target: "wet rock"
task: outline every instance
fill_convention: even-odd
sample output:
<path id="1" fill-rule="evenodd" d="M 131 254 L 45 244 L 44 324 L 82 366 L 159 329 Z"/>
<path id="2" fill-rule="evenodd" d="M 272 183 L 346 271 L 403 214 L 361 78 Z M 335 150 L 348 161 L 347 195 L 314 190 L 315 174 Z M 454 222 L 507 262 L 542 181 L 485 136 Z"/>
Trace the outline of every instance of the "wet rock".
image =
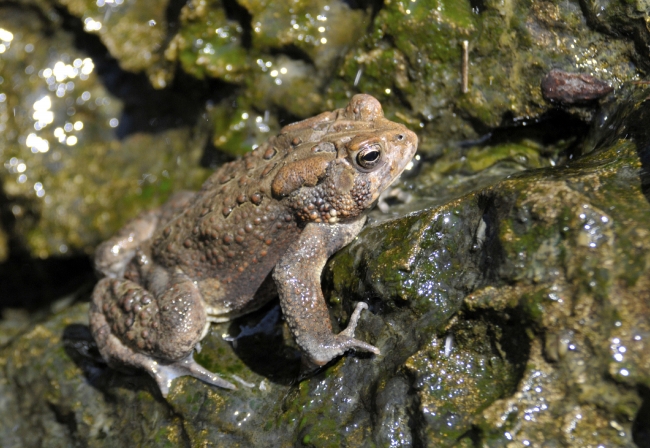
<path id="1" fill-rule="evenodd" d="M 371 9 L 352 9 L 349 2 L 324 0 L 295 2 L 290 5 L 272 2 L 246 0 L 241 2 L 252 15 L 252 43 L 254 47 L 272 57 L 262 57 L 263 66 L 257 61 L 258 66 L 248 81 L 248 90 L 254 104 L 266 107 L 273 105 L 281 107 L 296 116 L 304 117 L 317 113 L 325 106 L 325 97 L 317 93 L 329 82 L 344 57 L 371 25 Z M 295 94 L 303 91 L 302 95 Z"/>
<path id="2" fill-rule="evenodd" d="M 165 88 L 171 80 L 173 73 L 169 68 L 165 66 L 162 54 L 168 30 L 167 15 L 169 2 L 161 1 L 151 1 L 144 3 L 119 0 L 110 1 L 100 0 L 60 0 L 51 3 L 65 7 L 70 13 L 81 21 L 85 32 L 92 34 L 97 34 L 112 56 L 118 60 L 121 67 L 125 70 L 135 72 L 147 71 L 152 84 L 158 88 Z"/>
<path id="3" fill-rule="evenodd" d="M 206 173 L 196 166 L 201 154 L 202 136 L 192 145 L 191 129 L 187 128 L 172 129 L 156 134 L 135 134 L 119 139 L 117 132 L 131 123 L 120 98 L 109 92 L 97 73 L 95 61 L 73 46 L 74 35 L 61 30 L 52 31 L 53 22 L 32 11 L 7 4 L 1 7 L 0 22 L 2 46 L 0 65 L 0 157 L 4 166 L 0 180 L 8 202 L 7 211 L 14 219 L 8 235 L 17 239 L 36 257 L 44 258 L 49 256 L 92 251 L 98 240 L 111 234 L 120 223 L 133 216 L 147 204 L 159 202 L 178 187 L 199 185 Z"/>
<path id="4" fill-rule="evenodd" d="M 239 22 L 228 17 L 221 1 L 193 0 L 184 5 L 180 12 L 180 28 L 169 44 L 165 51 L 165 58 L 170 61 L 178 61 L 183 69 L 188 73 L 200 79 L 207 77 L 217 78 L 225 81 L 241 83 L 251 66 L 251 59 L 247 53 L 243 40 L 245 36 L 243 27 Z"/>
<path id="5" fill-rule="evenodd" d="M 637 0 L 628 2 L 581 2 L 581 5 L 584 9 L 587 20 L 590 25 L 595 28 L 606 32 L 614 37 L 622 35 L 632 36 L 635 44 L 636 53 L 634 55 L 634 61 L 646 70 L 650 67 L 650 63 L 645 55 L 650 44 L 650 30 L 648 27 L 648 12 L 649 6 L 646 0 Z"/>
<path id="6" fill-rule="evenodd" d="M 152 85 L 157 88 L 166 88 L 174 77 L 174 67 L 162 56 L 169 39 L 169 31 L 176 28 L 175 20 L 180 8 L 177 2 L 153 1 L 144 4 L 122 0 L 22 0 L 13 4 L 27 11 L 37 12 L 41 17 L 51 19 L 53 27 L 66 29 L 79 28 L 87 36 L 97 36 L 107 51 L 125 71 L 146 73 Z M 87 55 L 93 57 L 97 55 Z"/>
<path id="7" fill-rule="evenodd" d="M 229 105 L 222 105 L 215 107 L 208 107 L 207 113 L 210 118 L 214 132 L 212 144 L 217 152 L 234 156 L 240 156 L 259 145 L 259 142 L 263 142 L 278 133 L 281 127 L 276 118 L 269 110 L 261 111 L 244 98 L 235 98 Z"/>
<path id="8" fill-rule="evenodd" d="M 297 50 L 302 51 L 322 74 L 334 71 L 336 60 L 341 58 L 365 31 L 370 24 L 370 11 L 360 8 L 352 9 L 349 3 L 338 1 L 296 1 L 290 6 L 280 3 L 274 3 L 257 0 L 242 0 L 241 4 L 248 10 L 252 17 L 253 45 L 259 49 L 280 49 L 290 46 L 295 46 Z"/>

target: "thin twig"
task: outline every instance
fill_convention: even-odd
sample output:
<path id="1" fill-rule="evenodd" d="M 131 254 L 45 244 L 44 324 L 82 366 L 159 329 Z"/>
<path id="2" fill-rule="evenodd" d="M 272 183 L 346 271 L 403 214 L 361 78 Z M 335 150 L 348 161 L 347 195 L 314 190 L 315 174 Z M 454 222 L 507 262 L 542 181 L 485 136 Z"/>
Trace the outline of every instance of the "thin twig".
<path id="1" fill-rule="evenodd" d="M 461 74 L 462 78 L 461 83 L 461 90 L 463 94 L 469 93 L 469 44 L 468 40 L 462 40 L 462 59 Z"/>

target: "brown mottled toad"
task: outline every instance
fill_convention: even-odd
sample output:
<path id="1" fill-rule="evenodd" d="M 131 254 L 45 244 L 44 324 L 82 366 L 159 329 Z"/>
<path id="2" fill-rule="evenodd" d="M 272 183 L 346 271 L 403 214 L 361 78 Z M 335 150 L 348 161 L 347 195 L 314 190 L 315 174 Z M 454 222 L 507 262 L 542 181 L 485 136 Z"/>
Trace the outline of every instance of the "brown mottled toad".
<path id="1" fill-rule="evenodd" d="M 286 126 L 281 133 L 243 158 L 224 165 L 209 178 L 197 194 L 181 193 L 157 210 L 144 213 L 129 223 L 116 235 L 98 247 L 95 260 L 97 269 L 103 276 L 93 291 L 90 312 L 90 327 L 102 355 L 111 366 L 143 368 L 156 379 L 162 393 L 166 395 L 173 379 L 183 375 L 190 375 L 211 384 L 231 389 L 235 387 L 193 361 L 193 348 L 207 333 L 211 322 L 223 322 L 258 308 L 275 295 L 274 287 L 262 284 L 271 271 L 286 321 L 307 362 L 322 366 L 350 348 L 380 354 L 376 347 L 354 338 L 354 331 L 361 312 L 368 305 L 358 302 L 346 330 L 334 335 L 320 284 L 321 272 L 328 257 L 355 238 L 365 222 L 365 215 L 381 193 L 404 169 L 416 151 L 418 137 L 402 125 L 384 118 L 380 102 L 368 95 L 355 95 L 346 107 Z"/>

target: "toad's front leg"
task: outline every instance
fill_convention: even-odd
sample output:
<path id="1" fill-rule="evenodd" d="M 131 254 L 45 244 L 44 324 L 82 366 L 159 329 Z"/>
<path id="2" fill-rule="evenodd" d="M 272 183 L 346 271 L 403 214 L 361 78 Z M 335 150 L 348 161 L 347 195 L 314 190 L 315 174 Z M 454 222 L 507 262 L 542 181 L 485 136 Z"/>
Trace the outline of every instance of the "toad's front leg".
<path id="1" fill-rule="evenodd" d="M 349 223 L 339 224 L 309 223 L 300 235 L 299 239 L 291 245 L 275 267 L 273 277 L 276 283 L 283 312 L 296 341 L 309 361 L 317 365 L 323 365 L 350 349 L 355 349 L 380 354 L 379 348 L 354 338 L 354 332 L 361 310 L 368 307 L 364 302 L 358 304 L 346 329 L 338 334 L 333 334 L 328 310 L 322 293 L 320 281 L 322 270 L 328 258 L 339 249 L 352 241 L 362 228 L 366 218 L 362 218 Z"/>

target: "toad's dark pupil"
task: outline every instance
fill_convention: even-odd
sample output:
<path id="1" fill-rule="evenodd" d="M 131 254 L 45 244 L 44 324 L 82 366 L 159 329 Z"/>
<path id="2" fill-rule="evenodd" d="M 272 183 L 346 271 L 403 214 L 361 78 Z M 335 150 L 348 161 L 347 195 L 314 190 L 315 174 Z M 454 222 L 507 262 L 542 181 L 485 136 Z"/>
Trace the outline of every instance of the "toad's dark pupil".
<path id="1" fill-rule="evenodd" d="M 371 163 L 375 161 L 379 158 L 379 151 L 375 150 L 372 150 L 362 154 L 362 158 L 364 162 L 369 163 Z"/>
<path id="2" fill-rule="evenodd" d="M 378 165 L 381 158 L 381 148 L 376 144 L 366 146 L 360 151 L 357 156 L 357 164 L 362 168 L 370 170 L 371 169 Z"/>

